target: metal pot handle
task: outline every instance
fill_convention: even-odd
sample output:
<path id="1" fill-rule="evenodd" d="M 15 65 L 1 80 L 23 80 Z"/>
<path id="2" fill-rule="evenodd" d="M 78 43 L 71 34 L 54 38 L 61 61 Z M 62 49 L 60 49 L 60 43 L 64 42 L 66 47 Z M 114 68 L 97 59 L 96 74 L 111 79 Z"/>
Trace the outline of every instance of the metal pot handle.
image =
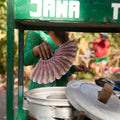
<path id="1" fill-rule="evenodd" d="M 23 98 L 23 109 L 25 110 L 29 110 L 27 98 L 25 95 Z"/>

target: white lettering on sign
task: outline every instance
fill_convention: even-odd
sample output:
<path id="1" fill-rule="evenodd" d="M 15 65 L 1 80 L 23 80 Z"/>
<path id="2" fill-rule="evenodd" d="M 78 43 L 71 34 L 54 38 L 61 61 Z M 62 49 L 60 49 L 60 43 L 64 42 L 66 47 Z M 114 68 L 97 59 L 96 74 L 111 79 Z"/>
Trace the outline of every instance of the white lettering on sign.
<path id="1" fill-rule="evenodd" d="M 67 13 L 68 11 L 67 6 L 68 2 L 67 1 L 63 1 L 63 3 L 61 3 L 61 0 L 59 0 L 57 1 L 56 12 L 56 17 L 61 17 L 61 14 L 65 19 L 67 17 Z M 61 8 L 62 8 L 62 9 L 61 10 Z"/>
<path id="2" fill-rule="evenodd" d="M 120 3 L 112 3 L 113 11 L 113 19 L 117 20 L 118 18 L 118 12 L 120 7 Z"/>
<path id="3" fill-rule="evenodd" d="M 43 15 L 44 17 L 48 17 L 48 12 L 50 12 L 50 17 L 54 17 L 55 15 L 55 0 L 44 0 L 43 3 Z M 41 9 L 40 6 L 39 9 Z"/>
<path id="4" fill-rule="evenodd" d="M 37 11 L 35 12 L 30 11 L 30 16 L 35 17 L 40 17 L 42 14 L 42 9 L 39 9 L 39 7 L 42 8 L 42 0 L 31 0 L 31 4 L 37 4 Z"/>
<path id="5" fill-rule="evenodd" d="M 79 12 L 80 8 L 79 10 L 80 6 L 80 2 L 78 1 L 70 1 L 69 4 L 69 17 L 72 18 L 73 18 L 73 14 L 75 11 L 75 18 L 79 18 Z"/>
<path id="6" fill-rule="evenodd" d="M 35 4 L 37 5 L 37 9 L 36 12 L 30 11 L 30 16 L 33 17 L 42 17 L 40 16 L 47 17 L 59 17 L 63 16 L 61 17 L 66 18 L 68 17 L 71 18 L 76 17 L 74 18 L 79 18 L 80 12 L 79 14 L 80 10 L 80 1 L 74 1 L 62 0 L 62 1 L 60 0 L 31 0 L 31 4 Z M 43 1 L 43 3 L 41 2 Z"/>

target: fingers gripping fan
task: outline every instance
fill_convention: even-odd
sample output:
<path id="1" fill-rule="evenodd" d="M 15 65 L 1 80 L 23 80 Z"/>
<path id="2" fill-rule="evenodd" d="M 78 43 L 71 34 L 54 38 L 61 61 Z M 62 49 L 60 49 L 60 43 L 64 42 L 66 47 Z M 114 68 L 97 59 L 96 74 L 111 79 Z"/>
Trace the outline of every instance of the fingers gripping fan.
<path id="1" fill-rule="evenodd" d="M 112 95 L 107 104 L 104 104 L 98 100 L 98 91 L 101 91 L 102 89 L 103 88 L 89 82 L 83 81 L 73 80 L 75 81 L 70 81 L 67 85 L 66 92 L 66 96 L 70 103 L 79 111 L 84 111 L 88 117 L 92 119 L 93 120 L 120 120 L 120 100 L 116 97 L 113 95 Z M 117 92 L 119 91 L 114 91 Z"/>
<path id="2" fill-rule="evenodd" d="M 61 75 L 65 75 L 72 65 L 73 60 L 74 61 L 76 54 L 76 44 L 75 40 L 71 40 L 73 41 L 69 41 L 63 44 L 55 51 L 54 56 L 47 60 L 42 60 L 40 59 L 31 73 L 30 78 L 31 80 L 32 78 L 35 83 L 36 81 L 40 84 L 42 83 L 46 84 L 50 82 L 52 82 L 56 79 L 59 79 L 63 76 Z"/>

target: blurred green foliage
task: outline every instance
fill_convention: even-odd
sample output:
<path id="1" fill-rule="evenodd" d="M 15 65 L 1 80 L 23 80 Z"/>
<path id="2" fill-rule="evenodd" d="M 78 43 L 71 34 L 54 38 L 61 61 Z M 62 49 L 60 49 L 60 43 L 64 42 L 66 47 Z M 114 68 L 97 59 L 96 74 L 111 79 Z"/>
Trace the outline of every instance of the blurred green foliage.
<path id="1" fill-rule="evenodd" d="M 6 48 L 7 48 L 6 44 L 6 40 L 1 39 L 0 44 L 0 73 L 5 73 L 6 69 L 5 70 L 6 66 Z"/>
<path id="2" fill-rule="evenodd" d="M 7 0 L 0 0 L 0 30 L 1 34 L 4 34 L 5 36 L 4 38 L 0 39 L 0 74 L 5 74 L 6 72 L 6 63 L 7 49 L 7 41 L 6 43 L 7 37 L 6 39 L 7 35 L 6 37 L 7 33 Z M 17 66 L 18 66 L 18 30 L 15 30 L 15 32 L 14 37 L 15 35 L 14 39 L 15 37 L 14 44 L 14 65 Z"/>
<path id="3" fill-rule="evenodd" d="M 0 30 L 4 33 L 6 33 L 7 28 L 6 24 L 8 23 L 6 23 L 7 17 L 7 5 L 6 0 L 0 0 Z"/>
<path id="4" fill-rule="evenodd" d="M 0 0 L 0 32 L 6 34 L 7 27 L 6 26 L 7 22 L 6 24 L 7 14 L 7 9 L 6 0 Z M 5 70 L 6 66 L 6 47 L 7 49 L 6 40 L 6 36 L 4 39 L 0 39 L 0 73 L 5 73 L 6 69 Z"/>

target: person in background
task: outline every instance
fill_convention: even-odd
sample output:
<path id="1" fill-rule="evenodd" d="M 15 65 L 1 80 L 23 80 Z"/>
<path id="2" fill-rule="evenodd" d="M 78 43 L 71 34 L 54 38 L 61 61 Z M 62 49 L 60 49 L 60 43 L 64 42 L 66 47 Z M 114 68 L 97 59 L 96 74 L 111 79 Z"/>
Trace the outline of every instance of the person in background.
<path id="1" fill-rule="evenodd" d="M 108 37 L 108 33 L 105 33 L 101 32 L 100 34 L 100 38 L 95 39 L 95 40 L 96 41 L 92 42 L 89 43 L 93 43 L 93 49 L 95 52 L 95 72 L 96 74 L 95 79 L 99 79 L 101 76 L 101 78 L 104 77 L 104 73 L 105 67 L 107 63 L 108 59 L 108 53 L 110 45 L 109 42 Z"/>

